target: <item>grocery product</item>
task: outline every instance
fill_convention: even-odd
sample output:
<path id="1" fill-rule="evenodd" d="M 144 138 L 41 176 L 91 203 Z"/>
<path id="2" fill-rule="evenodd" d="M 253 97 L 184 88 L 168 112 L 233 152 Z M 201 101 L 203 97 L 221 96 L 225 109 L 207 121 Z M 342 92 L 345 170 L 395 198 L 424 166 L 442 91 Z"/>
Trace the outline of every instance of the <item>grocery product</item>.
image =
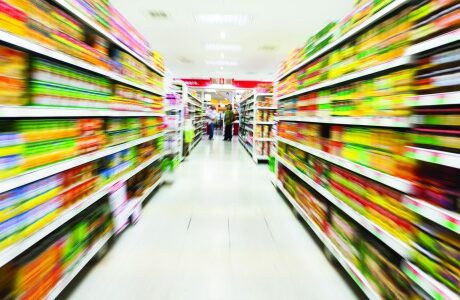
<path id="1" fill-rule="evenodd" d="M 27 59 L 27 55 L 24 53 L 7 47 L 1 46 L 0 49 L 0 101 L 0 105 L 22 105 L 27 102 L 26 91 L 26 79 Z"/>
<path id="2" fill-rule="evenodd" d="M 68 224 L 44 239 L 36 247 L 25 253 L 12 262 L 11 268 L 3 269 L 2 278 L 7 278 L 0 289 L 2 298 L 25 299 L 44 299 L 58 283 L 67 273 L 72 271 L 84 256 L 86 251 L 92 247 L 95 243 L 112 230 L 112 223 L 110 213 L 110 209 L 107 203 L 98 203 L 76 217 Z"/>
<path id="3" fill-rule="evenodd" d="M 99 76 L 60 64 L 52 61 L 39 58 L 34 58 L 32 61 L 31 88 L 31 105 L 48 106 L 81 107 L 88 108 L 108 108 L 111 91 L 110 81 L 103 77 Z"/>

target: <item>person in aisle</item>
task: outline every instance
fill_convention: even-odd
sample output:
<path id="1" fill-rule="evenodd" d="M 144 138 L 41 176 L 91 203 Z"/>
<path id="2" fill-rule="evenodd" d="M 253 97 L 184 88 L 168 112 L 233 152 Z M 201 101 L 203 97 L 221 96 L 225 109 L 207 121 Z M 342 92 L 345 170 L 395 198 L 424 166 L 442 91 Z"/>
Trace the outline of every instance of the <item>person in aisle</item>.
<path id="1" fill-rule="evenodd" d="M 233 116 L 233 112 L 231 104 L 227 105 L 227 110 L 225 111 L 224 118 L 224 123 L 225 127 L 224 132 L 224 141 L 230 141 L 232 140 L 232 136 Z"/>
<path id="2" fill-rule="evenodd" d="M 209 140 L 213 140 L 214 136 L 214 134 L 217 118 L 217 112 L 215 107 L 214 106 L 210 106 L 210 107 L 206 112 L 206 117 L 209 127 Z"/>

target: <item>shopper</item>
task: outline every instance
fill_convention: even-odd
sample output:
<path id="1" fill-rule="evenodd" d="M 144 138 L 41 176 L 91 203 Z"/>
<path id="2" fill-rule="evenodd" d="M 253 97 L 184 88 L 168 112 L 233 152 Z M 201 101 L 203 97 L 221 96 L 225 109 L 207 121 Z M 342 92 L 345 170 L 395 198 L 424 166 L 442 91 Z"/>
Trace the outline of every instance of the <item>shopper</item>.
<path id="1" fill-rule="evenodd" d="M 217 118 L 217 112 L 215 107 L 214 106 L 210 106 L 210 107 L 206 112 L 206 117 L 209 128 L 209 140 L 213 140 L 215 129 Z"/>
<path id="2" fill-rule="evenodd" d="M 225 111 L 224 118 L 225 129 L 224 130 L 224 141 L 231 141 L 232 139 L 232 132 L 233 118 L 233 114 L 232 107 L 229 103 L 229 105 L 227 105 L 227 110 Z"/>

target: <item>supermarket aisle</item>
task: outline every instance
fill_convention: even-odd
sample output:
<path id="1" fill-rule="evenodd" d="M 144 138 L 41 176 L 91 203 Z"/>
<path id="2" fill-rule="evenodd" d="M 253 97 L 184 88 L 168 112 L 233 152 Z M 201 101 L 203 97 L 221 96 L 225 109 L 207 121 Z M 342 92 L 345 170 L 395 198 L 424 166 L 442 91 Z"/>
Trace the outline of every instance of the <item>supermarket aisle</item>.
<path id="1" fill-rule="evenodd" d="M 153 197 L 144 210 L 140 223 L 126 231 L 102 261 L 97 264 L 83 279 L 70 296 L 71 299 L 270 299 L 355 299 L 356 297 L 336 270 L 331 266 L 310 236 L 295 218 L 268 180 L 266 165 L 256 166 L 236 139 L 231 143 L 225 143 L 220 140 L 202 142 L 177 172 L 174 184 L 164 187 Z"/>

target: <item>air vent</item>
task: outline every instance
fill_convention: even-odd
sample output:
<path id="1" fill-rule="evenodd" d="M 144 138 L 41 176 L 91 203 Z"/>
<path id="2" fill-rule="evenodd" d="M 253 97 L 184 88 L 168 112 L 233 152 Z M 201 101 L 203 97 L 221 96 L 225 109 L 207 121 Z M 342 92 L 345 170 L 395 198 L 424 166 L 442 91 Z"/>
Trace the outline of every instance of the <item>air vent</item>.
<path id="1" fill-rule="evenodd" d="M 274 51 L 276 50 L 276 46 L 272 45 L 264 45 L 260 47 L 260 50 L 265 51 Z"/>
<path id="2" fill-rule="evenodd" d="M 179 60 L 179 62 L 186 64 L 190 64 L 194 62 L 190 59 L 185 57 L 181 57 L 177 60 Z"/>
<path id="3" fill-rule="evenodd" d="M 155 19 L 167 19 L 169 17 L 167 13 L 165 11 L 159 10 L 153 10 L 149 12 L 150 16 Z"/>

